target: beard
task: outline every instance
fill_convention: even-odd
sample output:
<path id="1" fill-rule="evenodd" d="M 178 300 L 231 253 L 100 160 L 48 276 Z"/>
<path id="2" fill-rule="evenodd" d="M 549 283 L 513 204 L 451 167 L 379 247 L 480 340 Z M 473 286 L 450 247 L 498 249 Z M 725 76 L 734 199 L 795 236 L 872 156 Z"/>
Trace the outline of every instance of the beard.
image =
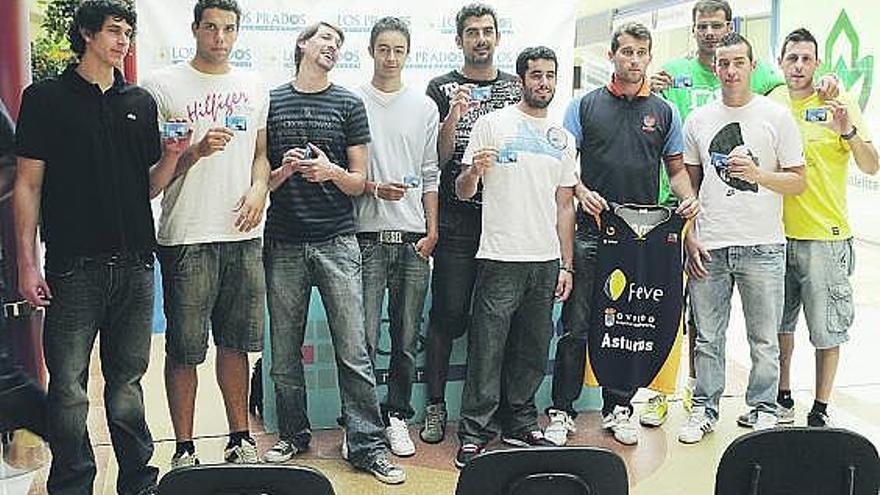
<path id="1" fill-rule="evenodd" d="M 527 89 L 523 91 L 523 100 L 531 107 L 541 109 L 548 107 L 551 102 L 556 92 L 552 90 L 547 100 L 543 100 L 536 97 L 533 91 Z"/>

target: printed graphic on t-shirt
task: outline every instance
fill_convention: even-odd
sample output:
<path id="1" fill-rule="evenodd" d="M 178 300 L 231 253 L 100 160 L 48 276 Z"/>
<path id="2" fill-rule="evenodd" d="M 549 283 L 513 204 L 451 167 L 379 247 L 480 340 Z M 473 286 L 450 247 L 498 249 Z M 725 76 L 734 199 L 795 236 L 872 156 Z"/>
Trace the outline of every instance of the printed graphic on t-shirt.
<path id="1" fill-rule="evenodd" d="M 666 393 L 674 392 L 680 354 L 683 298 L 682 243 L 686 220 L 668 208 L 661 206 L 613 205 L 611 211 L 605 211 L 599 218 L 596 281 L 592 298 L 586 383 L 624 389 L 647 387 Z"/>
<path id="2" fill-rule="evenodd" d="M 528 124 L 526 121 L 520 121 L 517 126 L 516 134 L 505 139 L 499 148 L 497 163 L 501 165 L 516 163 L 523 153 L 548 156 L 556 160 L 561 160 L 568 145 L 565 133 L 561 127 L 553 126 L 544 131 Z"/>
<path id="3" fill-rule="evenodd" d="M 247 92 L 241 91 L 240 92 L 224 93 L 210 93 L 203 98 L 197 101 L 193 101 L 186 104 L 187 119 L 191 122 L 203 121 L 204 120 L 223 123 L 226 117 L 236 116 L 253 115 L 254 109 Z"/>
<path id="4" fill-rule="evenodd" d="M 735 190 L 744 191 L 758 192 L 758 184 L 750 183 L 742 179 L 730 177 L 729 172 L 729 168 L 727 156 L 733 149 L 744 144 L 740 123 L 734 122 L 725 126 L 712 138 L 709 148 L 710 157 L 713 168 L 720 179 L 726 184 Z M 757 158 L 749 151 L 750 157 L 757 163 Z M 728 191 L 728 196 L 734 195 L 735 191 Z"/>

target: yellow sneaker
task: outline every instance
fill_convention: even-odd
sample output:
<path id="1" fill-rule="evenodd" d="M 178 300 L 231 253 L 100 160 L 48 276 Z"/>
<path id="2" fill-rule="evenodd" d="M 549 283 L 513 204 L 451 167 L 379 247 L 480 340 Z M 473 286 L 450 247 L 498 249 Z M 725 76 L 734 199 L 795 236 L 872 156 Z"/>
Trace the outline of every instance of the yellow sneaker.
<path id="1" fill-rule="evenodd" d="M 682 396 L 682 403 L 686 411 L 689 413 L 691 412 L 693 405 L 693 398 L 695 383 L 695 378 L 688 377 Z"/>
<path id="2" fill-rule="evenodd" d="M 645 426 L 656 427 L 660 426 L 666 421 L 668 414 L 668 401 L 665 394 L 658 394 L 650 399 L 646 407 L 641 411 L 639 419 L 641 424 Z"/>

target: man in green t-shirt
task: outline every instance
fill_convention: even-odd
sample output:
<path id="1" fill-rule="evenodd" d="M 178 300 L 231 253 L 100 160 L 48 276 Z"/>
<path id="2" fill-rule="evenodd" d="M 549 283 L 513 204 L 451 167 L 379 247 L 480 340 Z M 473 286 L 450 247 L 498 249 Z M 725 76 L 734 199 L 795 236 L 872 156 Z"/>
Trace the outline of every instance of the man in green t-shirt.
<path id="1" fill-rule="evenodd" d="M 664 63 L 661 71 L 651 76 L 650 81 L 652 91 L 659 93 L 668 101 L 676 106 L 684 123 L 692 110 L 720 97 L 721 84 L 714 73 L 714 57 L 716 45 L 732 28 L 732 10 L 727 0 L 698 0 L 692 10 L 692 30 L 698 51 L 692 54 Z M 758 60 L 751 81 L 752 92 L 763 95 L 770 93 L 774 88 L 785 85 L 785 81 L 775 68 L 768 63 Z M 640 421 L 647 426 L 659 426 L 665 421 L 668 409 L 667 396 L 658 395 L 651 399 L 640 415 Z M 693 355 L 695 334 L 692 319 L 688 317 L 689 365 L 689 375 L 682 402 L 689 411 L 694 381 Z M 836 97 L 838 82 L 836 76 L 828 74 L 819 81 L 818 92 L 822 97 Z M 669 190 L 668 181 L 661 165 L 661 180 L 659 202 L 664 203 L 672 199 Z"/>
<path id="2" fill-rule="evenodd" d="M 816 370 L 814 403 L 807 416 L 807 425 L 813 427 L 831 426 L 827 409 L 839 360 L 840 346 L 849 339 L 847 332 L 855 317 L 850 279 L 854 266 L 851 228 L 847 220 L 846 188 L 850 157 L 864 174 L 878 173 L 878 153 L 872 142 L 858 105 L 843 94 L 834 99 L 822 100 L 813 87 L 815 72 L 819 66 L 818 47 L 815 37 L 805 29 L 796 29 L 785 38 L 779 63 L 786 80 L 787 88 L 778 88 L 771 96 L 786 104 L 791 110 L 802 136 L 807 169 L 807 189 L 801 195 L 785 197 L 783 219 L 787 241 L 785 284 L 785 304 L 778 336 L 780 351 L 780 376 L 777 403 L 780 423 L 794 421 L 794 402 L 791 395 L 790 376 L 795 327 L 802 307 L 815 353 Z"/>

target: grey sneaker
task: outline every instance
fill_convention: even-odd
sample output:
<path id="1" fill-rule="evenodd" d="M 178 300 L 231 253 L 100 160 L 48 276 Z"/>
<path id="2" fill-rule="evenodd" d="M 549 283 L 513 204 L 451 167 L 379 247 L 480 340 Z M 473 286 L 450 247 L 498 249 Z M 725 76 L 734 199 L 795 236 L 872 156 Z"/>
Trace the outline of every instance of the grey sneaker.
<path id="1" fill-rule="evenodd" d="M 737 424 L 742 427 L 749 428 L 753 428 L 757 420 L 757 416 L 758 412 L 757 409 L 751 409 L 751 410 L 741 415 L 737 418 Z"/>
<path id="2" fill-rule="evenodd" d="M 387 456 L 383 455 L 377 456 L 366 470 L 372 474 L 380 481 L 387 484 L 402 484 L 406 479 L 406 475 L 404 470 L 400 467 L 391 463 Z"/>
<path id="3" fill-rule="evenodd" d="M 224 452 L 224 459 L 226 463 L 243 464 L 256 464 L 260 462 L 255 443 L 252 439 L 243 439 L 239 445 L 227 447 Z"/>
<path id="4" fill-rule="evenodd" d="M 170 468 L 172 470 L 185 467 L 191 467 L 200 465 L 200 461 L 198 457 L 195 453 L 190 453 L 185 451 L 183 454 L 179 455 L 175 454 L 171 459 Z"/>
<path id="5" fill-rule="evenodd" d="M 445 436 L 446 423 L 447 419 L 447 413 L 445 403 L 441 402 L 434 404 L 429 404 L 426 408 L 424 425 L 420 432 L 420 437 L 425 443 L 434 444 L 442 442 Z"/>
<path id="6" fill-rule="evenodd" d="M 280 463 L 288 461 L 295 455 L 305 449 L 300 449 L 292 442 L 280 439 L 263 455 L 263 460 L 268 463 Z"/>

